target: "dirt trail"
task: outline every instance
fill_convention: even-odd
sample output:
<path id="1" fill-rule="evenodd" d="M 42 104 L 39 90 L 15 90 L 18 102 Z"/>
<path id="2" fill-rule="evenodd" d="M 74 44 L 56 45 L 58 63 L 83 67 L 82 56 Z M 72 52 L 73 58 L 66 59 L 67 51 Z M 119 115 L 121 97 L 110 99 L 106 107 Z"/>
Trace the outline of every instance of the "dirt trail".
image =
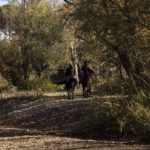
<path id="1" fill-rule="evenodd" d="M 14 150 L 23 149 L 39 150 L 56 149 L 105 149 L 109 150 L 109 149 L 113 150 L 118 149 L 146 149 L 150 149 L 150 146 L 134 145 L 126 145 L 125 142 L 121 142 L 93 140 L 86 140 L 79 138 L 74 137 L 86 137 L 86 138 L 91 137 L 89 126 L 91 116 L 92 112 L 92 104 L 91 106 L 92 101 L 90 99 L 86 99 L 78 98 L 72 101 L 68 100 L 63 96 L 57 96 L 53 97 L 45 97 L 37 98 L 24 96 L 26 97 L 17 98 L 13 97 L 6 100 L 1 100 L 0 103 L 0 149 L 10 149 Z"/>
<path id="2" fill-rule="evenodd" d="M 149 150 L 149 148 L 143 145 L 127 145 L 122 142 L 108 141 L 87 140 L 86 140 L 74 138 L 59 137 L 53 136 L 20 136 L 22 137 L 0 138 L 0 143 L 1 147 L 0 149 L 5 150 L 7 149 L 12 150 L 65 150 L 77 150 L 75 149 L 82 150 L 84 149 L 89 150 L 130 150 L 134 150 L 132 149 L 139 150 Z"/>

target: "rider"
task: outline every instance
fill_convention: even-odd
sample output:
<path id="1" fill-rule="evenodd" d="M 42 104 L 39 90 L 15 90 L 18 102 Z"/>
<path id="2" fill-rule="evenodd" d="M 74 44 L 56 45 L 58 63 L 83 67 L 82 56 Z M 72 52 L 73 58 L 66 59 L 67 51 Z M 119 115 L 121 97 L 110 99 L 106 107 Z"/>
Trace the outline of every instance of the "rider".
<path id="1" fill-rule="evenodd" d="M 88 74 L 93 74 L 94 72 L 93 68 L 90 66 L 88 61 L 84 61 L 84 65 L 82 67 L 83 77 L 90 75 Z"/>
<path id="2" fill-rule="evenodd" d="M 65 81 L 68 82 L 72 77 L 73 79 L 75 75 L 73 65 L 72 66 L 71 62 L 66 70 L 65 75 Z"/>
<path id="3" fill-rule="evenodd" d="M 88 85 L 87 84 L 88 87 L 88 91 L 91 92 L 91 76 L 94 72 L 93 68 L 91 67 L 88 61 L 84 61 L 84 64 L 81 69 L 82 71 L 82 76 L 83 80 L 89 78 L 88 83 L 87 82 Z"/>

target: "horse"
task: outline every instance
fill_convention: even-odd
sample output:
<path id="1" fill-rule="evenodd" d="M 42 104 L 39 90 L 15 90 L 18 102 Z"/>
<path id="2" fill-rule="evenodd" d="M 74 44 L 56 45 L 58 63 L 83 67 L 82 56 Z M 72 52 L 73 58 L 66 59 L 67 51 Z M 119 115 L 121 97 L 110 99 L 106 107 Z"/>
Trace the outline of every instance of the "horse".
<path id="1" fill-rule="evenodd" d="M 80 70 L 79 77 L 79 84 L 81 84 L 82 85 L 83 97 L 89 97 L 91 92 L 92 82 L 92 76 L 94 73 L 95 72 L 91 69 L 89 69 L 89 72 L 85 74 L 86 73 L 82 73 L 84 72 Z"/>
<path id="2" fill-rule="evenodd" d="M 77 84 L 77 80 L 75 78 L 71 77 L 68 81 L 65 82 L 65 87 L 67 92 L 68 98 L 68 99 L 73 100 L 74 98 L 74 91 Z"/>
<path id="3" fill-rule="evenodd" d="M 84 97 L 89 97 L 91 92 L 92 81 L 90 80 L 92 80 L 91 75 L 91 74 L 88 75 L 83 77 L 81 82 L 82 86 L 83 94 Z"/>

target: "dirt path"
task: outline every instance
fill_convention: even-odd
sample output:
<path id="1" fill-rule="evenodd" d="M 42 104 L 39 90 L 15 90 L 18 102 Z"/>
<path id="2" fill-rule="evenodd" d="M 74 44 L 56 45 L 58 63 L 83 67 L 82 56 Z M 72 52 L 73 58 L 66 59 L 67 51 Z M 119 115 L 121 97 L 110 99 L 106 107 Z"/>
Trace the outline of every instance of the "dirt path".
<path id="1" fill-rule="evenodd" d="M 118 149 L 150 149 L 150 146 L 134 145 L 125 145 L 126 141 L 119 142 L 99 140 L 86 140 L 79 138 L 82 134 L 82 138 L 87 138 L 91 137 L 92 132 L 90 132 L 89 123 L 91 124 L 92 104 L 91 106 L 92 100 L 88 99 L 77 98 L 76 100 L 66 100 L 64 96 L 58 96 L 54 95 L 56 96 L 38 98 L 32 97 L 10 98 L 6 100 L 1 100 L 0 103 L 0 150 L 7 149 L 17 150 L 20 149 L 42 150 L 53 149 L 109 149 L 113 150 Z"/>
<path id="2" fill-rule="evenodd" d="M 38 99 L 25 97 L 26 98 L 18 99 L 18 100 L 13 98 L 13 99 L 1 101 L 0 107 L 1 107 L 0 115 L 1 125 L 7 125 L 22 128 L 37 129 L 47 133 L 47 134 L 52 133 L 64 135 L 69 134 L 77 134 L 81 132 L 85 132 L 85 128 L 87 130 L 86 125 L 88 122 L 89 116 L 91 111 L 90 109 L 90 105 L 91 101 L 81 99 L 77 99 L 72 101 L 60 98 L 61 97 L 53 97 L 47 98 L 49 97 L 43 98 L 43 97 Z"/>
<path id="3" fill-rule="evenodd" d="M 100 150 L 98 149 L 105 150 L 134 150 L 132 149 L 139 150 L 149 150 L 149 148 L 143 145 L 127 145 L 122 142 L 108 141 L 87 140 L 86 140 L 74 138 L 59 137 L 53 136 L 20 136 L 22 137 L 0 138 L 0 143 L 1 147 L 0 149 L 5 150 L 9 149 L 10 150 L 52 150 L 74 150 L 78 149 L 83 150 L 83 149 L 94 150 Z"/>

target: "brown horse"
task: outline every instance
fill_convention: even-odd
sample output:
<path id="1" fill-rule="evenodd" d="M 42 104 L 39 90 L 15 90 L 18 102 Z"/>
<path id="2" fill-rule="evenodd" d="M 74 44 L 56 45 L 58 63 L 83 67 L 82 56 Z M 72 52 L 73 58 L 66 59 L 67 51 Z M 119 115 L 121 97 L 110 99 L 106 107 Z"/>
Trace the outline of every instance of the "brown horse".
<path id="1" fill-rule="evenodd" d="M 82 86 L 83 94 L 84 97 L 89 97 L 91 92 L 92 82 L 92 76 L 94 73 L 93 69 L 85 65 L 79 70 L 79 82 Z"/>
<path id="2" fill-rule="evenodd" d="M 88 74 L 88 75 L 83 77 L 81 82 L 82 86 L 83 94 L 84 97 L 89 97 L 91 92 L 92 82 L 92 74 Z"/>

